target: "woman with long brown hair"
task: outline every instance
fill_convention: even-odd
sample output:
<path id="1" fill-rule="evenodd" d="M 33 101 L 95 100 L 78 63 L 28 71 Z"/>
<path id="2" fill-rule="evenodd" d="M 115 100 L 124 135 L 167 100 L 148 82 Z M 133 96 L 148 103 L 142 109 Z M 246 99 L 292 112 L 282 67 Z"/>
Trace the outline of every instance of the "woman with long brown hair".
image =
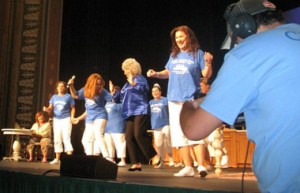
<path id="1" fill-rule="evenodd" d="M 70 86 L 70 91 L 73 97 L 80 100 L 85 100 L 85 105 L 86 111 L 81 115 L 75 119 L 75 123 L 81 120 L 85 119 L 85 130 L 82 138 L 82 142 L 86 155 L 99 155 L 101 151 L 102 157 L 109 159 L 107 147 L 104 138 L 104 132 L 108 117 L 107 112 L 105 108 L 106 101 L 111 101 L 112 95 L 104 88 L 105 82 L 100 74 L 94 73 L 89 76 L 86 82 L 85 86 L 76 92 L 74 85 L 74 80 L 70 79 L 68 83 Z"/>
<path id="2" fill-rule="evenodd" d="M 204 141 L 198 141 L 196 142 L 188 140 L 182 131 L 179 120 L 180 111 L 184 102 L 187 101 L 196 99 L 200 94 L 200 80 L 201 76 L 208 78 L 211 76 L 212 72 L 211 63 L 212 59 L 212 55 L 208 53 L 204 53 L 201 49 L 198 41 L 193 31 L 187 26 L 178 26 L 172 30 L 170 34 L 172 43 L 170 56 L 164 70 L 157 72 L 152 69 L 148 70 L 147 76 L 150 77 L 162 79 L 169 79 L 168 84 L 168 89 L 167 94 L 169 110 L 170 120 L 171 141 L 173 147 L 179 148 L 179 152 L 183 160 L 185 167 L 173 176 L 179 177 L 186 176 L 194 176 L 194 170 L 193 170 L 189 147 L 200 147 L 197 161 L 199 165 L 197 169 L 201 177 L 205 177 L 207 174 L 205 167 L 201 164 L 204 160 Z"/>

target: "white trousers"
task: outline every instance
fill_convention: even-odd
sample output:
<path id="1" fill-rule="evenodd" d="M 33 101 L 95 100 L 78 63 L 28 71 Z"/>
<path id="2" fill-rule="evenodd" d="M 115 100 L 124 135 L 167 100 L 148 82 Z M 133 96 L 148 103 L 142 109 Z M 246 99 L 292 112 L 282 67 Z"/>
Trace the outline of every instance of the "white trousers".
<path id="1" fill-rule="evenodd" d="M 126 146 L 125 133 L 105 133 L 104 137 L 106 142 L 109 155 L 110 158 L 115 158 L 115 153 L 117 153 L 117 157 L 120 158 L 125 158 L 126 156 Z"/>
<path id="2" fill-rule="evenodd" d="M 93 121 L 95 122 L 86 123 L 85 126 L 85 128 L 82 139 L 82 142 L 86 155 L 97 155 L 101 152 L 103 157 L 106 158 L 109 156 L 108 153 L 107 147 L 104 138 L 104 131 L 106 126 L 107 120 L 103 119 L 97 119 Z"/>
<path id="3" fill-rule="evenodd" d="M 154 142 L 157 148 L 158 154 L 163 161 L 164 159 L 164 150 L 171 158 L 172 156 L 172 150 L 171 139 L 170 132 L 170 128 L 167 124 L 167 126 L 165 126 L 161 129 L 153 130 L 154 138 Z"/>
<path id="4" fill-rule="evenodd" d="M 205 144 L 204 140 L 193 141 L 188 139 L 183 133 L 181 128 L 180 121 L 180 113 L 182 108 L 183 102 L 175 102 L 169 101 L 168 104 L 169 110 L 170 128 L 171 138 L 171 142 L 173 147 L 181 147 L 193 145 L 198 144 Z"/>
<path id="5" fill-rule="evenodd" d="M 73 151 L 73 147 L 71 143 L 71 138 L 72 126 L 70 117 L 69 117 L 62 119 L 58 119 L 54 118 L 53 121 L 53 125 L 54 143 L 54 149 L 56 153 L 61 153 L 64 151 L 66 152 Z"/>

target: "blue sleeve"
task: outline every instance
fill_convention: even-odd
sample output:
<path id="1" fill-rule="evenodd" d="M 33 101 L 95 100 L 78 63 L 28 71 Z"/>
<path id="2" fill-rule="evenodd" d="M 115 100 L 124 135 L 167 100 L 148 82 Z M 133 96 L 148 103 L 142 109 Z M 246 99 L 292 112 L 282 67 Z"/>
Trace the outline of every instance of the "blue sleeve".
<path id="1" fill-rule="evenodd" d="M 198 57 L 197 58 L 198 62 L 196 63 L 200 64 L 200 67 L 202 71 L 205 67 L 205 66 L 204 52 L 203 51 L 199 49 L 198 52 Z"/>
<path id="2" fill-rule="evenodd" d="M 105 89 L 103 89 L 102 93 L 103 91 L 103 94 L 105 101 L 109 102 L 112 101 L 112 95 Z"/>
<path id="3" fill-rule="evenodd" d="M 84 95 L 84 88 L 81 88 L 80 90 L 76 92 L 77 95 L 79 100 L 83 100 L 85 98 Z"/>
<path id="4" fill-rule="evenodd" d="M 148 92 L 149 90 L 149 86 L 147 81 L 143 76 L 139 75 L 134 78 L 134 82 L 136 82 L 136 85 L 134 86 L 133 87 L 134 90 L 137 90 L 143 92 Z"/>
<path id="5" fill-rule="evenodd" d="M 74 106 L 75 104 L 75 102 L 73 98 L 70 94 L 68 94 L 69 98 L 68 96 L 69 100 L 70 106 Z"/>
<path id="6" fill-rule="evenodd" d="M 49 104 L 55 105 L 54 104 L 54 96 L 56 95 L 52 95 L 51 99 L 49 100 Z"/>
<path id="7" fill-rule="evenodd" d="M 255 81 L 253 79 L 253 74 L 246 67 L 241 64 L 243 63 L 233 56 L 227 56 L 226 61 L 218 73 L 217 77 L 213 83 L 210 90 L 202 103 L 200 107 L 217 117 L 221 120 L 227 123 L 232 125 L 239 114 L 244 110 L 245 106 L 249 106 L 246 108 L 254 108 L 248 105 L 254 99 L 256 94 L 257 94 Z"/>

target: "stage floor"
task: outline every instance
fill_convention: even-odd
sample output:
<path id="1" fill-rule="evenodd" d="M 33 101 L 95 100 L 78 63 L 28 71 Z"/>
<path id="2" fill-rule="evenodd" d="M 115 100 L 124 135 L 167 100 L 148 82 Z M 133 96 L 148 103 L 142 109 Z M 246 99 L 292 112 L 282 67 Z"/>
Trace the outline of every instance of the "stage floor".
<path id="1" fill-rule="evenodd" d="M 127 167 L 119 167 L 116 182 L 130 184 L 149 185 L 166 187 L 175 188 L 184 188 L 196 190 L 218 191 L 227 192 L 242 192 L 242 184 L 244 188 L 243 193 L 259 193 L 257 185 L 257 181 L 251 170 L 252 169 L 246 169 L 244 183 L 242 183 L 242 170 L 244 169 L 238 168 L 230 168 L 222 169 L 222 174 L 218 176 L 213 171 L 209 171 L 208 175 L 204 178 L 200 178 L 199 176 L 191 177 L 175 177 L 172 175 L 182 168 L 169 167 L 169 165 L 162 169 L 154 169 L 153 166 L 147 165 L 143 165 L 142 171 L 128 172 L 127 170 L 130 165 L 128 163 Z M 60 165 L 52 165 L 48 163 L 34 162 L 18 162 L 7 160 L 2 160 L 0 163 L 0 170 L 8 171 L 12 171 L 31 174 L 38 175 L 42 175 L 46 173 L 49 176 L 59 176 Z M 46 172 L 51 170 L 58 172 Z"/>

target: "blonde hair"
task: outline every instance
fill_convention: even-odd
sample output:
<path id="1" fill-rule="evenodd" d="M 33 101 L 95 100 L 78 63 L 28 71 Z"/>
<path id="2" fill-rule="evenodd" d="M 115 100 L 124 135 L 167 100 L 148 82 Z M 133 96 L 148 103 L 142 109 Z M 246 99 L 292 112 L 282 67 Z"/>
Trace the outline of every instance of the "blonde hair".
<path id="1" fill-rule="evenodd" d="M 133 58 L 128 58 L 124 60 L 122 64 L 122 69 L 123 71 L 127 70 L 131 70 L 129 71 L 134 75 L 140 75 L 142 72 L 141 65 Z"/>
<path id="2" fill-rule="evenodd" d="M 84 95 L 85 97 L 90 99 L 94 99 L 95 96 L 98 95 L 98 90 L 96 90 L 97 86 L 97 81 L 100 80 L 100 83 L 101 91 L 105 85 L 105 82 L 100 74 L 96 73 L 94 73 L 89 76 L 86 82 L 84 89 Z"/>

